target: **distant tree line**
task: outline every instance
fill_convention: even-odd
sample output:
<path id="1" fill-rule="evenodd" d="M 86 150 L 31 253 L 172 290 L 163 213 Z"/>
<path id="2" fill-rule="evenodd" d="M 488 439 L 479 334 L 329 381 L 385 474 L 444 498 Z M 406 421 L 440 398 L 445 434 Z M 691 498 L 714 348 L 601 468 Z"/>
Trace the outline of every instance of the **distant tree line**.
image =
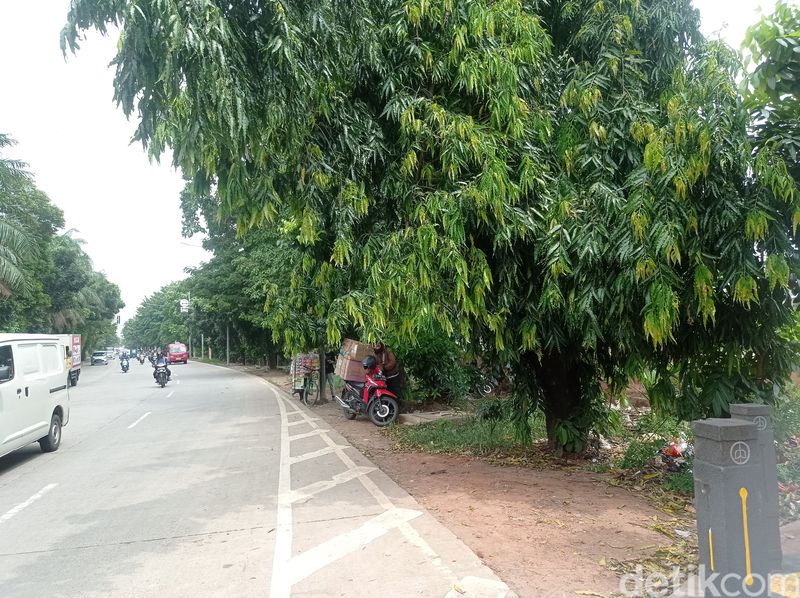
<path id="1" fill-rule="evenodd" d="M 119 288 L 94 268 L 91 260 L 82 247 L 82 241 L 74 237 L 74 231 L 64 231 L 64 214 L 36 185 L 24 162 L 0 156 L 0 332 L 58 333 L 82 333 L 84 353 L 99 347 L 116 344 L 116 326 L 113 318 L 123 306 Z M 14 143 L 9 135 L 0 134 L 0 152 L 5 153 Z"/>

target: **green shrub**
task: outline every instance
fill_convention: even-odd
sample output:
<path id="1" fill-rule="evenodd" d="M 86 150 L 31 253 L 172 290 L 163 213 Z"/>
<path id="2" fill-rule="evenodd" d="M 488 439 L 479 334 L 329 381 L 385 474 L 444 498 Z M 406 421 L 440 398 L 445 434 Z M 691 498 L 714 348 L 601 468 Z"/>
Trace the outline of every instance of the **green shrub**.
<path id="1" fill-rule="evenodd" d="M 787 392 L 779 400 L 775 408 L 774 417 L 775 436 L 777 441 L 781 443 L 786 441 L 789 437 L 800 434 L 800 387 L 792 385 L 787 388 Z"/>
<path id="2" fill-rule="evenodd" d="M 632 441 L 627 448 L 620 463 L 620 467 L 624 469 L 639 469 L 652 462 L 659 449 L 663 446 L 662 440 L 637 440 Z"/>
<path id="3" fill-rule="evenodd" d="M 663 485 L 665 490 L 690 496 L 694 496 L 694 477 L 690 466 L 687 469 L 679 472 L 669 473 L 664 480 Z"/>

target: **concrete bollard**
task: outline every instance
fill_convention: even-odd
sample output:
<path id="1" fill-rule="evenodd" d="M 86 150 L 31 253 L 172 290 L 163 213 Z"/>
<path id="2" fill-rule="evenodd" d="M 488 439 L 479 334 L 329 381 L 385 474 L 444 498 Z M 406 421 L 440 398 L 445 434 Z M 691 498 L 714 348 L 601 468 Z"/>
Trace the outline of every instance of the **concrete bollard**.
<path id="1" fill-rule="evenodd" d="M 758 447 L 758 430 L 755 424 L 736 419 L 713 418 L 693 422 L 695 441 L 695 455 L 694 470 L 699 553 L 699 561 L 706 580 L 704 591 L 706 598 L 721 596 L 728 598 L 767 598 L 769 594 L 769 568 L 763 507 L 765 500 L 764 477 L 762 469 L 762 454 Z"/>
<path id="2" fill-rule="evenodd" d="M 756 425 L 758 432 L 758 448 L 761 453 L 762 471 L 764 478 L 762 482 L 765 492 L 765 499 L 763 507 L 765 522 L 765 539 L 767 543 L 768 559 L 769 566 L 771 571 L 781 570 L 783 561 L 780 533 L 779 501 L 778 492 L 777 465 L 772 417 L 772 408 L 766 405 L 746 404 L 730 404 L 730 413 L 733 418 L 749 421 Z"/>

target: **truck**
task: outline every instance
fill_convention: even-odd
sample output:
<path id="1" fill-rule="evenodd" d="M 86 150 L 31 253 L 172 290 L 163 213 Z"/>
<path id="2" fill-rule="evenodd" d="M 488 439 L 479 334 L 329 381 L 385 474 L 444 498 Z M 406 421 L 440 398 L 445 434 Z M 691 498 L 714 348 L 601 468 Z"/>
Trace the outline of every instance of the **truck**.
<path id="1" fill-rule="evenodd" d="M 82 353 L 81 334 L 65 334 L 56 336 L 65 347 L 65 363 L 68 374 L 68 384 L 73 387 L 77 385 L 79 378 L 81 369 Z"/>

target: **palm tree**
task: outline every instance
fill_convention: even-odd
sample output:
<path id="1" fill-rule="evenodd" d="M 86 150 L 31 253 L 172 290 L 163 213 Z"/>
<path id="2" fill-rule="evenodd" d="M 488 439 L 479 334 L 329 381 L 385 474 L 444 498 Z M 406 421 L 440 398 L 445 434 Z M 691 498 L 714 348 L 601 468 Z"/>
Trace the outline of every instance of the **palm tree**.
<path id="1" fill-rule="evenodd" d="M 0 220 L 0 298 L 7 297 L 15 291 L 23 291 L 27 289 L 29 284 L 21 267 L 22 256 L 29 254 L 35 249 L 28 235 L 24 230 L 7 220 Z"/>
<path id="2" fill-rule="evenodd" d="M 23 178 L 30 179 L 30 175 L 25 169 L 28 165 L 22 161 L 0 157 L 0 194 L 11 181 Z M 16 145 L 16 141 L 6 134 L 0 132 L 0 151 L 4 148 Z"/>
<path id="3" fill-rule="evenodd" d="M 36 250 L 29 234 L 21 227 L 9 220 L 4 209 L 4 201 L 11 186 L 22 179 L 29 179 L 30 175 L 24 170 L 26 164 L 17 160 L 0 158 L 0 298 L 7 297 L 13 292 L 26 290 L 30 284 L 21 268 L 21 263 L 24 255 L 29 255 Z M 7 135 L 0 133 L 0 149 L 14 145 L 15 141 Z"/>

